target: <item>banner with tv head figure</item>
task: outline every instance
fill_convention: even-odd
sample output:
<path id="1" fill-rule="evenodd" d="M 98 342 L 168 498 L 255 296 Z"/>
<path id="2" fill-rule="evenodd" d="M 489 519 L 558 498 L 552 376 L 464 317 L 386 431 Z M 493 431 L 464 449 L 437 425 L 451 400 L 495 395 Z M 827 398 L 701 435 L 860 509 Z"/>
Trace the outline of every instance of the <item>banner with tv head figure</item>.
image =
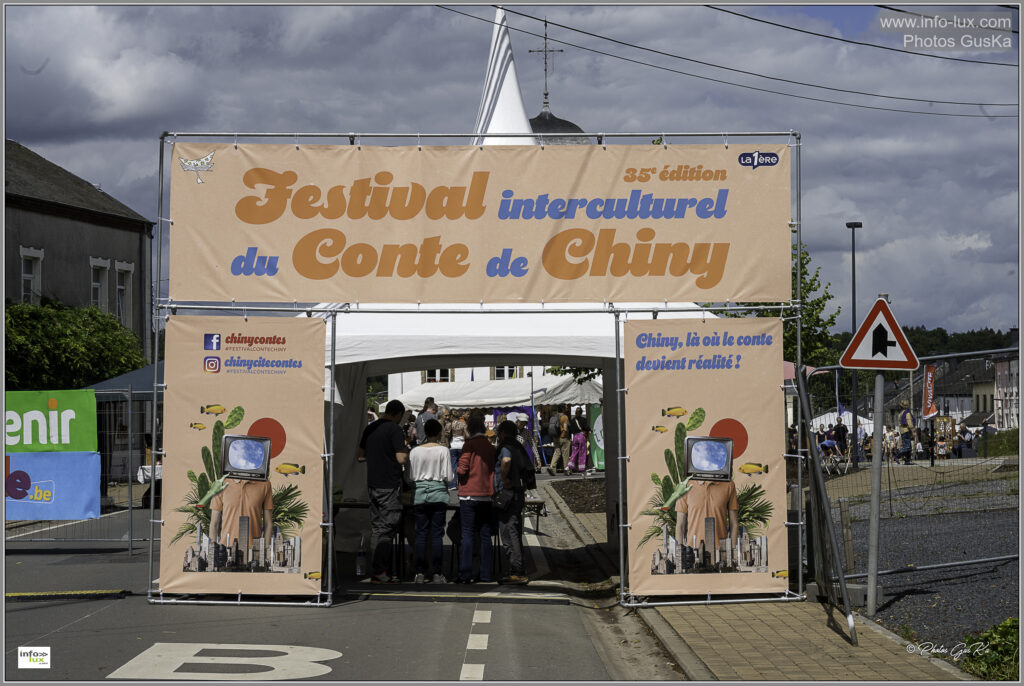
<path id="1" fill-rule="evenodd" d="M 625 401 L 627 449 L 627 549 L 630 592 L 643 595 L 719 595 L 785 591 L 788 587 L 788 550 L 786 521 L 785 428 L 781 319 L 716 318 L 630 321 L 625 324 L 624 364 L 627 393 Z"/>
<path id="2" fill-rule="evenodd" d="M 166 329 L 163 483 L 160 582 L 161 591 L 176 593 L 316 594 L 321 589 L 322 557 L 324 418 L 323 402 L 325 321 L 316 318 L 171 316 Z"/>

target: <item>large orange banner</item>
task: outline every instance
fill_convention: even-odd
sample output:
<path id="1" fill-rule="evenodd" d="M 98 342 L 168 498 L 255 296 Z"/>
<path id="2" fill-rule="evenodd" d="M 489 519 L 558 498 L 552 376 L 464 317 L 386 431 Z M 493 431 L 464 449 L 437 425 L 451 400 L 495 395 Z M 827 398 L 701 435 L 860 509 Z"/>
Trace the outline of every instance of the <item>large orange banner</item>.
<path id="1" fill-rule="evenodd" d="M 163 484 L 160 571 L 160 590 L 175 593 L 232 593 L 309 595 L 321 589 L 322 555 L 324 419 L 323 384 L 325 325 L 322 319 L 264 317 L 244 319 L 240 317 L 173 316 L 167 321 L 166 336 Z"/>
<path id="2" fill-rule="evenodd" d="M 179 301 L 428 302 L 787 301 L 791 298 L 790 163 L 786 144 L 573 146 L 393 147 L 185 143 L 174 145 L 171 183 L 170 296 Z"/>
<path id="3" fill-rule="evenodd" d="M 785 494 L 783 363 L 782 324 L 780 320 L 719 318 L 706 320 L 666 320 L 632 321 L 625 324 L 625 349 L 627 464 L 628 562 L 630 591 L 643 595 L 712 595 L 786 591 L 788 559 Z"/>

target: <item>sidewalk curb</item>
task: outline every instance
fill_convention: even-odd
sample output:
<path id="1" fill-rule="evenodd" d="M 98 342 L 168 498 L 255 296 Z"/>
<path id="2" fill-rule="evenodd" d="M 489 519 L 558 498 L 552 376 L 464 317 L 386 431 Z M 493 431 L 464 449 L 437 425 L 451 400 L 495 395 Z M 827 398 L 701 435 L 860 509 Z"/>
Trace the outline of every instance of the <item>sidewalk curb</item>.
<path id="1" fill-rule="evenodd" d="M 901 645 L 905 648 L 912 644 L 905 640 L 893 632 L 859 613 L 854 613 L 855 622 Z M 978 677 L 969 674 L 946 661 L 929 655 L 926 659 L 933 665 L 963 681 L 979 681 Z"/>
<path id="2" fill-rule="evenodd" d="M 717 681 L 718 679 L 686 642 L 670 625 L 656 608 L 637 608 L 637 615 L 658 640 L 667 653 L 671 655 L 675 663 L 691 681 Z M 543 487 L 547 496 L 559 513 L 582 542 L 588 545 L 587 552 L 597 551 L 590 556 L 610 578 L 617 588 L 620 580 L 613 561 L 609 560 L 602 548 L 554 489 L 547 482 Z"/>
<path id="3" fill-rule="evenodd" d="M 718 679 L 686 642 L 671 626 L 656 608 L 638 608 L 637 613 L 640 618 L 648 627 L 690 681 L 717 681 Z"/>

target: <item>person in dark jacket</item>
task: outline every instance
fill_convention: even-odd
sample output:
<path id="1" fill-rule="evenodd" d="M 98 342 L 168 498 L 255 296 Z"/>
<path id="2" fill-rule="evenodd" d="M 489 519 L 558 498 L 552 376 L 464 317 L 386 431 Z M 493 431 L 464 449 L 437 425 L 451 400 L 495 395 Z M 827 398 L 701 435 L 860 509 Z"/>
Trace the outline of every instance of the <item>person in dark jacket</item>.
<path id="1" fill-rule="evenodd" d="M 398 530 L 402 512 L 400 497 L 403 477 L 403 467 L 407 461 L 408 453 L 402 430 L 398 423 L 405 413 L 405 406 L 398 400 L 392 400 L 386 406 L 382 417 L 365 428 L 360 441 L 357 460 L 367 464 L 367 481 L 371 527 L 371 582 L 379 584 L 399 581 L 397 577 L 392 575 L 392 541 Z"/>
<path id="2" fill-rule="evenodd" d="M 520 584 L 528 583 L 525 571 L 522 542 L 523 524 L 523 511 L 525 503 L 525 491 L 528 484 L 524 482 L 524 476 L 533 477 L 533 467 L 524 446 L 517 440 L 518 431 L 516 425 L 509 421 L 504 421 L 497 428 L 498 446 L 498 473 L 495 478 L 496 486 L 496 500 L 500 502 L 499 493 L 506 491 L 511 492 L 511 498 L 503 508 L 496 503 L 498 530 L 502 547 L 509 560 L 510 575 L 502 580 L 503 583 Z"/>

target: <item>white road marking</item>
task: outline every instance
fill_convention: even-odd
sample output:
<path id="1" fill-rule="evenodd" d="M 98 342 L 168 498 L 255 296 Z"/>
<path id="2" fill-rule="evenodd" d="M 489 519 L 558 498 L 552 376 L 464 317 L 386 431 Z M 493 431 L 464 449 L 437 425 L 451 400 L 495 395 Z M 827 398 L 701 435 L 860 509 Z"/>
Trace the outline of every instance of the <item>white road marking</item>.
<path id="1" fill-rule="evenodd" d="M 465 681 L 469 680 L 474 681 L 483 681 L 484 664 L 463 664 L 460 676 L 460 681 Z"/>
<path id="2" fill-rule="evenodd" d="M 543 577 L 548 574 L 549 570 L 546 560 L 540 547 L 540 543 L 535 533 L 525 533 L 524 538 L 526 544 L 529 550 L 534 563 L 537 577 Z"/>
<path id="3" fill-rule="evenodd" d="M 78 618 L 51 631 L 28 641 L 26 643 L 31 644 L 35 644 L 44 639 L 68 627 L 92 616 L 114 605 L 113 601 L 82 617 Z M 9 655 L 14 652 L 18 647 L 5 651 L 5 654 Z"/>
<path id="4" fill-rule="evenodd" d="M 486 650 L 488 646 L 489 634 L 469 634 L 466 648 L 469 650 Z"/>
<path id="5" fill-rule="evenodd" d="M 151 647 L 107 676 L 108 679 L 205 680 L 268 681 L 314 678 L 332 672 L 331 667 L 321 663 L 342 657 L 342 653 L 327 649 L 303 646 L 283 645 L 182 643 L 154 643 Z M 263 671 L 227 671 L 215 668 L 227 666 L 261 666 Z M 226 655 L 207 656 L 198 654 L 205 650 L 236 653 L 230 656 Z M 201 664 L 215 667 L 206 671 L 196 671 Z M 176 671 L 184 665 L 192 666 L 192 671 Z M 265 656 L 266 651 L 281 653 L 274 656 Z"/>
<path id="6" fill-rule="evenodd" d="M 86 522 L 95 521 L 94 519 L 82 519 L 68 522 L 30 531 L 20 534 L 11 535 L 6 537 L 9 540 L 21 537 L 38 534 L 43 532 L 70 526 Z M 97 519 L 102 519 L 127 513 L 129 510 L 123 510 L 102 515 Z"/>
<path id="7" fill-rule="evenodd" d="M 476 624 L 490 623 L 492 611 L 488 610 L 478 610 L 474 612 L 473 623 Z"/>

